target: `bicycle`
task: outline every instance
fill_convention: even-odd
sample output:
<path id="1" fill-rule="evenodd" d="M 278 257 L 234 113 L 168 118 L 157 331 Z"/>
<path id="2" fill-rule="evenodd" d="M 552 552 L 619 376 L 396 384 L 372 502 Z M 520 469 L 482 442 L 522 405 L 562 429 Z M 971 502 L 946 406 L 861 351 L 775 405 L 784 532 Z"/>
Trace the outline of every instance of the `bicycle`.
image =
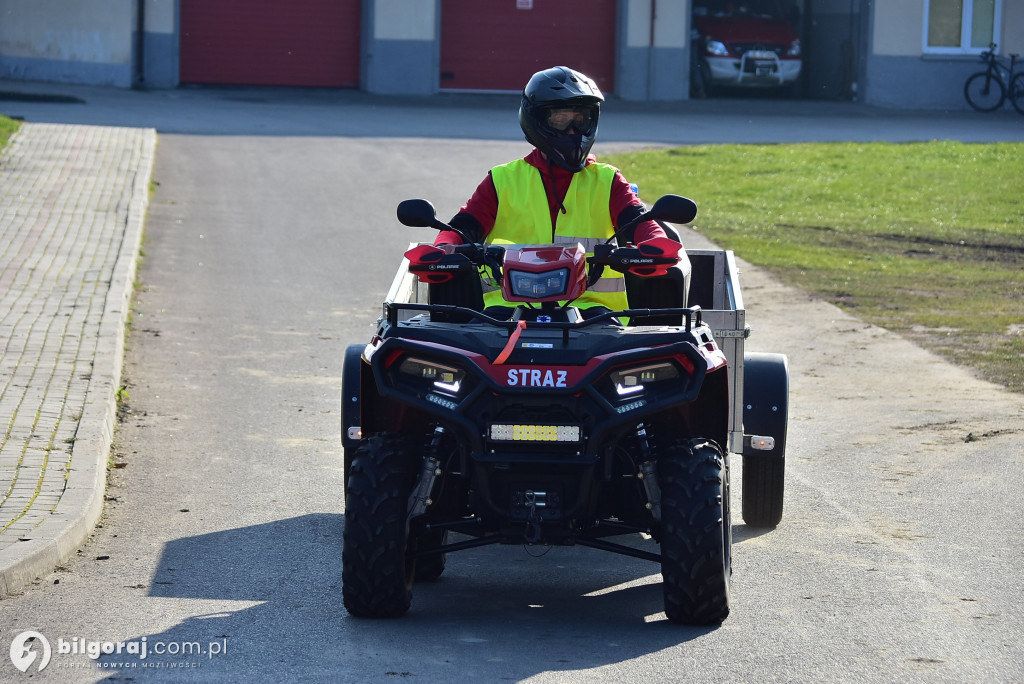
<path id="1" fill-rule="evenodd" d="M 986 70 L 971 75 L 967 80 L 964 87 L 964 94 L 967 101 L 974 109 L 984 112 L 994 111 L 1003 105 L 1008 95 L 1014 107 L 1019 113 L 1024 114 L 1024 71 L 1014 74 L 1015 63 L 1019 55 L 1011 53 L 1009 66 L 999 60 L 995 53 L 996 44 L 992 43 L 987 51 L 981 53 L 980 59 L 988 64 Z"/>

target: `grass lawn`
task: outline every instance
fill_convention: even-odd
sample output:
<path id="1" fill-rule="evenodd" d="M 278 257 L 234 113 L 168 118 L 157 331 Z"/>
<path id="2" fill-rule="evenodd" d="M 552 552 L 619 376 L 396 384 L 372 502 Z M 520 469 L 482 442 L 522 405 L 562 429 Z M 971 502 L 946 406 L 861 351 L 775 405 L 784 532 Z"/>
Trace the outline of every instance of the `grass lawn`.
<path id="1" fill-rule="evenodd" d="M 11 119 L 0 114 L 0 150 L 2 150 L 7 143 L 11 135 L 17 130 L 20 125 L 20 122 Z"/>
<path id="2" fill-rule="evenodd" d="M 786 282 L 813 293 L 867 320 L 896 332 L 1015 391 L 1024 393 L 1024 143 L 976 144 L 931 142 L 927 143 L 855 143 L 701 146 L 602 156 L 602 160 L 618 166 L 649 202 L 668 192 L 693 197 L 701 209 L 693 225 L 719 245 L 772 272 Z"/>

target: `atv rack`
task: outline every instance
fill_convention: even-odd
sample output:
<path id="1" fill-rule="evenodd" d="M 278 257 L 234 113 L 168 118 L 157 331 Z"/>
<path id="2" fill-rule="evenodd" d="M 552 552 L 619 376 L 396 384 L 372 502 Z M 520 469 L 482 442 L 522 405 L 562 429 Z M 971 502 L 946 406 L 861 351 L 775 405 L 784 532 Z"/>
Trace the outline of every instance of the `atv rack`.
<path id="1" fill-rule="evenodd" d="M 674 315 L 682 317 L 685 322 L 685 331 L 690 333 L 693 328 L 703 325 L 702 310 L 699 306 L 684 308 L 660 309 L 629 309 L 622 311 L 611 311 L 576 322 L 551 321 L 547 322 L 532 322 L 531 326 L 562 330 L 564 341 L 568 343 L 569 332 L 596 325 L 602 325 L 619 318 L 639 319 L 657 316 Z M 397 325 L 399 321 L 409 320 L 411 316 L 402 316 L 402 311 L 409 311 L 445 314 L 457 313 L 497 327 L 514 330 L 519 323 L 518 312 L 511 319 L 496 319 L 476 310 L 461 306 L 392 301 L 390 299 L 384 303 L 383 318 L 391 325 Z"/>
<path id="2" fill-rule="evenodd" d="M 728 450 L 734 453 L 746 453 L 750 448 L 750 439 L 744 433 L 745 412 L 756 411 L 763 402 L 744 404 L 744 389 L 759 391 L 746 385 L 744 343 L 752 332 L 745 322 L 745 311 L 734 253 L 730 250 L 693 250 L 685 250 L 692 266 L 689 307 L 666 309 L 631 309 L 619 312 L 610 312 L 576 323 L 555 322 L 531 324 L 561 330 L 567 340 L 570 331 L 608 322 L 619 317 L 638 319 L 655 316 L 676 315 L 683 317 L 686 332 L 705 323 L 712 329 L 715 340 L 726 356 L 730 369 L 729 389 L 733 405 L 730 421 Z M 428 286 L 422 283 L 409 271 L 407 258 L 403 260 L 389 289 L 383 308 L 382 320 L 394 325 L 423 313 L 456 313 L 511 331 L 517 326 L 517 320 L 499 320 L 472 309 L 450 305 L 428 304 Z M 779 401 L 773 401 L 768 411 L 779 415 Z M 410 250 L 421 243 L 411 243 Z"/>

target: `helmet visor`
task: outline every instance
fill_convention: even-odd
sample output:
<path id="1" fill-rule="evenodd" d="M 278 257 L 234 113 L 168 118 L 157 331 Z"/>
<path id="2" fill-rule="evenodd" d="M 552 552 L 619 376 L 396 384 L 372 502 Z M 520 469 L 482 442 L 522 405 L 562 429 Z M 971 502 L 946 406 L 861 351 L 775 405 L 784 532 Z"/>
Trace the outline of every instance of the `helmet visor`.
<path id="1" fill-rule="evenodd" d="M 575 132 L 586 136 L 591 135 L 596 125 L 597 117 L 597 108 L 592 106 L 581 106 L 577 107 L 553 107 L 542 110 L 543 121 L 546 126 L 557 133 L 564 133 L 569 132 L 570 128 Z"/>

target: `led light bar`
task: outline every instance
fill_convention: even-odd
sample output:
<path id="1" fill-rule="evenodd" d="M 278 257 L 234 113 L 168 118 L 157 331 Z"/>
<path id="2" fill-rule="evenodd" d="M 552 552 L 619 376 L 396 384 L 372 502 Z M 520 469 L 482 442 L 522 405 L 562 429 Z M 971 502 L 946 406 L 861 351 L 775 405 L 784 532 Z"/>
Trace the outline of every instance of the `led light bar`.
<path id="1" fill-rule="evenodd" d="M 615 409 L 617 413 L 622 414 L 644 407 L 647 403 L 644 399 L 633 401 L 619 406 Z"/>
<path id="2" fill-rule="evenodd" d="M 490 439 L 494 441 L 556 442 L 581 442 L 581 430 L 579 426 L 533 425 L 507 424 L 492 424 L 490 428 Z"/>
<path id="3" fill-rule="evenodd" d="M 458 404 L 455 402 L 433 393 L 428 393 L 425 397 L 426 400 L 430 402 L 448 409 L 454 411 L 458 408 Z"/>

